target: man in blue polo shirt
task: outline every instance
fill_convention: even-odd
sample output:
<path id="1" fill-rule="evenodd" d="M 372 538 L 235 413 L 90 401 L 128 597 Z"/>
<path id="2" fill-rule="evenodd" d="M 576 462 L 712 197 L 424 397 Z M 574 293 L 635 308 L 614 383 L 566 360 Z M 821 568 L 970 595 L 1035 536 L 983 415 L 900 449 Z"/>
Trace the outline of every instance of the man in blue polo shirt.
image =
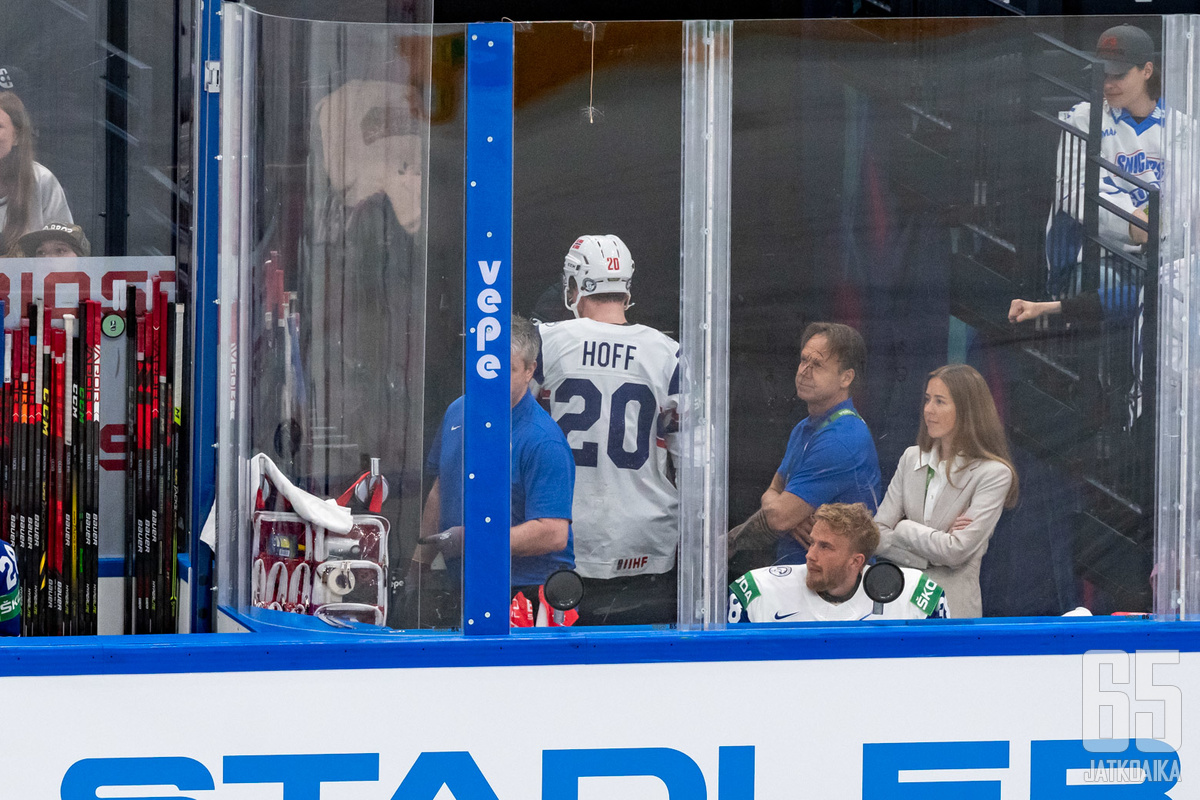
<path id="1" fill-rule="evenodd" d="M 864 503 L 873 513 L 882 497 L 878 458 L 871 434 L 850 398 L 850 388 L 865 363 L 865 345 L 859 333 L 848 325 L 821 322 L 808 325 L 803 335 L 801 356 L 795 379 L 797 396 L 807 404 L 809 415 L 792 430 L 783 461 L 762 497 L 760 510 L 729 533 L 729 559 L 748 551 L 767 551 L 751 556 L 755 568 L 772 564 L 804 564 L 815 509 L 827 503 Z M 737 567 L 745 571 L 744 560 Z"/>
<path id="2" fill-rule="evenodd" d="M 573 538 L 570 525 L 574 484 L 574 459 L 563 432 L 528 390 L 540 348 L 540 334 L 528 320 L 513 316 L 511 338 L 511 532 L 511 584 L 514 596 L 520 590 L 536 604 L 537 588 L 557 569 L 574 569 Z M 460 577 L 463 530 L 463 450 L 464 398 L 460 397 L 449 406 L 427 461 L 427 470 L 437 477 L 430 491 L 422 519 L 421 537 L 434 543 L 419 545 L 414 554 L 414 573 L 425 569 L 440 550 L 456 586 Z"/>

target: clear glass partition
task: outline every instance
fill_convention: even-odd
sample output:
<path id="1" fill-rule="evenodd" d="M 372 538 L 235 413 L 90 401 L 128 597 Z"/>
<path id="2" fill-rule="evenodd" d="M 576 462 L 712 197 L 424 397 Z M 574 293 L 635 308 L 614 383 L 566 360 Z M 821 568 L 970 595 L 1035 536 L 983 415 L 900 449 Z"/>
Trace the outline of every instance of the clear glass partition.
<path id="1" fill-rule="evenodd" d="M 1196 618 L 1200 606 L 1200 563 L 1197 546 L 1198 533 L 1196 467 L 1197 373 L 1190 356 L 1196 352 L 1198 284 L 1200 273 L 1200 147 L 1200 16 L 1172 16 L 1164 19 L 1164 65 L 1168 79 L 1163 87 L 1168 113 L 1164 128 L 1167 159 L 1164 171 L 1161 216 L 1163 227 L 1157 292 L 1160 373 L 1158 406 L 1159 444 L 1157 451 L 1158 484 L 1155 610 L 1162 618 Z"/>
<path id="2" fill-rule="evenodd" d="M 459 476 L 439 476 L 431 445 L 438 440 L 442 408 L 461 393 L 462 29 L 434 32 L 431 26 L 385 26 L 292 20 L 230 5 L 225 16 L 226 86 L 223 102 L 222 336 L 222 392 L 233 404 L 220 421 L 219 500 L 221 603 L 279 622 L 283 613 L 318 618 L 336 626 L 452 627 L 459 582 L 441 559 L 413 560 L 419 536 L 440 531 L 437 519 L 422 521 L 427 495 Z M 431 148 L 431 128 L 438 131 L 439 147 Z"/>
<path id="3" fill-rule="evenodd" d="M 1151 290 L 1158 264 L 1159 186 L 1163 166 L 1161 86 L 1185 76 L 1162 75 L 1162 19 L 948 19 L 738 23 L 734 24 L 729 524 L 747 537 L 731 558 L 731 578 L 751 567 L 803 568 L 812 533 L 802 516 L 822 502 L 862 502 L 879 509 L 880 557 L 923 572 L 943 586 L 953 617 L 1058 615 L 1082 606 L 1093 613 L 1150 612 L 1154 550 L 1154 304 Z M 1125 73 L 1105 81 L 1101 33 L 1118 24 L 1133 26 L 1114 47 L 1142 45 L 1155 77 Z M 789 506 L 770 494 L 777 488 L 807 501 Z M 858 332 L 815 327 L 834 322 Z M 1020 488 L 1004 491 L 1015 471 Z M 812 458 L 836 441 L 837 452 Z"/>
<path id="4" fill-rule="evenodd" d="M 1186 405 L 1187 313 L 1163 306 L 1164 290 L 1185 298 L 1189 239 L 1180 220 L 1195 174 L 1184 106 L 1193 92 L 1178 31 L 1165 37 L 1162 17 L 514 24 L 511 307 L 537 334 L 513 327 L 513 364 L 530 368 L 532 398 L 513 390 L 511 587 L 531 600 L 552 572 L 571 566 L 582 579 L 582 604 L 550 624 L 715 626 L 765 613 L 755 599 L 796 589 L 814 604 L 803 614 L 772 605 L 775 621 L 1164 612 L 1162 570 L 1188 543 L 1187 511 L 1157 533 L 1183 489 L 1187 454 L 1165 445 L 1170 403 Z M 496 490 L 494 475 L 463 476 L 453 453 L 462 408 L 464 309 L 464 31 L 304 22 L 233 8 L 228 16 L 223 161 L 226 213 L 222 234 L 223 396 L 234 399 L 222 433 L 221 528 L 240 533 L 221 553 L 223 604 L 278 613 L 316 607 L 268 595 L 305 563 L 317 579 L 375 586 L 329 549 L 364 554 L 315 523 L 276 535 L 263 516 L 297 509 L 271 506 L 251 455 L 264 453 L 288 484 L 323 499 L 360 486 L 355 514 L 386 520 L 388 546 L 373 560 L 387 609 L 371 621 L 407 628 L 461 625 L 462 499 L 466 479 Z M 533 425 L 549 450 L 551 503 L 533 502 L 519 425 Z M 900 566 L 902 597 L 886 607 L 864 600 L 866 579 L 884 561 Z M 530 520 L 569 522 L 566 550 L 553 524 L 536 550 L 516 529 Z M 1186 592 L 1186 570 L 1171 567 L 1173 597 Z"/>

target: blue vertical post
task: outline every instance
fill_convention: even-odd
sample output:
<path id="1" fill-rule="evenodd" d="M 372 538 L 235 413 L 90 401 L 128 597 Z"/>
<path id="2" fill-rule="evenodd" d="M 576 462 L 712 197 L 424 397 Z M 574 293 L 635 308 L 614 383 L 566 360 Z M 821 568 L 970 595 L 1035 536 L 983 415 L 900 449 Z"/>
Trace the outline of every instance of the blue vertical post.
<path id="1" fill-rule="evenodd" d="M 469 24 L 467 32 L 466 258 L 464 472 L 464 523 L 465 527 L 463 629 L 467 635 L 507 634 L 510 594 L 510 326 L 512 303 L 513 29 L 510 23 Z"/>
<path id="2" fill-rule="evenodd" d="M 200 531 L 215 501 L 215 467 L 218 316 L 217 306 L 219 219 L 219 147 L 220 143 L 219 84 L 210 85 L 205 64 L 219 63 L 221 56 L 221 0 L 206 0 L 199 11 L 200 63 L 193 65 L 199 74 L 196 84 L 197 135 L 195 174 L 194 283 L 192 314 L 191 434 L 190 505 L 190 631 L 199 632 L 212 630 L 212 550 L 200 542 Z"/>

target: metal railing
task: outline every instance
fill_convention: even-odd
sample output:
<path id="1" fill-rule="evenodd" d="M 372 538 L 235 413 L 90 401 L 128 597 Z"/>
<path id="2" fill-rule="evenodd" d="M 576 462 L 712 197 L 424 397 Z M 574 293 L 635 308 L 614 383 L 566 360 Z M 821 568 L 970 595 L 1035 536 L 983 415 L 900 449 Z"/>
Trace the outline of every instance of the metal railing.
<path id="1" fill-rule="evenodd" d="M 1099 59 L 1040 32 L 1036 37 L 1051 54 L 1089 65 L 1089 86 L 1080 88 L 1045 69 L 1034 69 L 1034 76 L 1076 99 L 1090 103 L 1087 132 L 1056 115 L 1035 108 L 1033 113 L 1062 131 L 1056 163 L 1056 194 L 1047 229 L 1046 294 L 1053 300 L 1067 300 L 1094 294 L 1100 318 L 1079 323 L 1056 317 L 1042 318 L 1026 351 L 1074 383 L 1066 402 L 1082 415 L 1090 437 L 1066 457 L 1084 481 L 1117 508 L 1141 518 L 1151 513 L 1156 365 L 1158 231 L 1160 198 L 1158 188 L 1102 157 L 1104 71 Z M 1103 197 L 1101 182 L 1121 180 L 1146 194 L 1147 218 L 1132 214 Z M 1140 248 L 1110 239 L 1101 231 L 1101 213 L 1111 214 L 1147 236 Z"/>

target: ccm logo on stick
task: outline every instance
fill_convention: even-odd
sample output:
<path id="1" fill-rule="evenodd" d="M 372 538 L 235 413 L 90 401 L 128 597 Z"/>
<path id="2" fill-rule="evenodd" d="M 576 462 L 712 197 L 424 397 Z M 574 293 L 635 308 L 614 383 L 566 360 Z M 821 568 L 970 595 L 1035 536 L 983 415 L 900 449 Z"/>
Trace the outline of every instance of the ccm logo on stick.
<path id="1" fill-rule="evenodd" d="M 501 294 L 493 286 L 497 279 L 502 261 L 489 262 L 480 260 L 478 265 L 486 287 L 479 292 L 476 299 L 477 306 L 486 316 L 479 320 L 474 330 L 477 353 L 481 353 L 476 364 L 476 371 L 483 379 L 495 379 L 499 374 L 501 363 L 497 355 L 487 352 L 489 342 L 496 340 L 502 332 L 501 324 L 496 317 L 490 316 L 500 311 Z"/>

